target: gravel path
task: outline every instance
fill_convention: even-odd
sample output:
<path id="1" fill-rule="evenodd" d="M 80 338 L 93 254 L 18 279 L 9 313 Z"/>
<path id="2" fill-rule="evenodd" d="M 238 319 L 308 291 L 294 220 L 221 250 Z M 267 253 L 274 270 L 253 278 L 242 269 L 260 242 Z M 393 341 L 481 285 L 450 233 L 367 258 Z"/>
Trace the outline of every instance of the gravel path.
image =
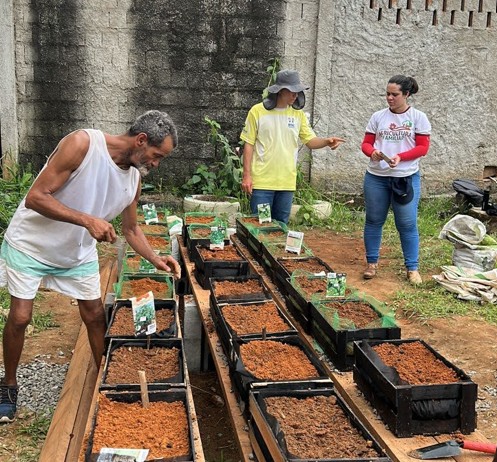
<path id="1" fill-rule="evenodd" d="M 17 376 L 19 388 L 18 403 L 18 408 L 25 408 L 43 415 L 48 415 L 56 407 L 62 387 L 64 383 L 69 364 L 56 364 L 44 361 L 50 357 L 43 355 L 38 355 L 33 361 L 27 364 L 23 364 L 19 366 Z M 4 371 L 3 366 L 0 366 L 0 376 L 3 376 Z"/>

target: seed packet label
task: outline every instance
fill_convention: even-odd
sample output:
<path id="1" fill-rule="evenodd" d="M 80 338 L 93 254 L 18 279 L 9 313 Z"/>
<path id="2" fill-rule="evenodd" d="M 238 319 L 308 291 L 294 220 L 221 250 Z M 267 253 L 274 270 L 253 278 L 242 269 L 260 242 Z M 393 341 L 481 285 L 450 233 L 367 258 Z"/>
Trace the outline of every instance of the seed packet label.
<path id="1" fill-rule="evenodd" d="M 158 218 L 157 211 L 154 203 L 151 204 L 144 204 L 143 203 L 142 208 L 144 215 L 145 223 L 147 224 L 154 223 L 158 223 Z"/>
<path id="2" fill-rule="evenodd" d="M 155 333 L 157 329 L 156 326 L 156 316 L 153 292 L 149 291 L 148 293 L 140 297 L 134 297 L 130 298 L 132 305 L 133 318 L 135 330 L 135 336 L 143 334 L 149 335 Z"/>
<path id="3" fill-rule="evenodd" d="M 96 462 L 144 462 L 148 455 L 150 449 L 142 449 L 120 448 L 101 448 L 99 455 Z"/>
<path id="4" fill-rule="evenodd" d="M 258 213 L 259 223 L 270 222 L 271 222 L 271 208 L 269 203 L 264 203 L 266 204 L 258 204 Z"/>
<path id="5" fill-rule="evenodd" d="M 327 274 L 327 284 L 326 297 L 341 297 L 345 296 L 346 280 L 346 273 L 335 273 L 331 272 Z"/>
<path id="6" fill-rule="evenodd" d="M 300 254 L 301 252 L 303 242 L 304 234 L 303 232 L 292 231 L 288 231 L 287 235 L 286 244 L 285 250 L 293 253 Z"/>
<path id="7" fill-rule="evenodd" d="M 224 241 L 226 237 L 226 228 L 222 226 L 215 226 L 211 228 L 210 241 L 210 250 L 224 250 Z"/>

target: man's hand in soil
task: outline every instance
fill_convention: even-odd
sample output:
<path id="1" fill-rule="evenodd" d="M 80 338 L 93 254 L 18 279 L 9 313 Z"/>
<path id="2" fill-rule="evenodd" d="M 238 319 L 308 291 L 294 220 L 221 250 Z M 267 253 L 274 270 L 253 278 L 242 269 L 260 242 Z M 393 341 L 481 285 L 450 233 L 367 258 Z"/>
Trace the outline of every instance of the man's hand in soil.
<path id="1" fill-rule="evenodd" d="M 172 273 L 175 279 L 179 279 L 181 276 L 181 268 L 179 264 L 173 257 L 169 256 L 161 256 L 157 259 L 152 262 L 157 269 L 166 271 Z"/>
<path id="2" fill-rule="evenodd" d="M 110 223 L 105 220 L 96 218 L 92 218 L 86 226 L 89 233 L 99 242 L 106 242 L 115 243 L 117 239 L 117 235 L 113 227 Z"/>

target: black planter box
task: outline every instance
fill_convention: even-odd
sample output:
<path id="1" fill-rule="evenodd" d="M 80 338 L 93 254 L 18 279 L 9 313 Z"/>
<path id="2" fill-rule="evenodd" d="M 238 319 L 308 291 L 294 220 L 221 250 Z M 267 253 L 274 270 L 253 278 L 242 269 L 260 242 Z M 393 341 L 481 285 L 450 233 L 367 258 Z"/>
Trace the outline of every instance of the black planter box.
<path id="1" fill-rule="evenodd" d="M 201 248 L 208 248 L 208 245 L 196 245 L 192 251 L 192 260 L 195 264 L 195 275 L 197 280 L 203 289 L 209 289 L 209 278 L 221 278 L 235 276 L 246 276 L 249 272 L 249 265 L 247 260 L 237 251 L 240 259 L 236 261 L 224 260 L 204 260 L 200 252 Z M 229 247 L 234 249 L 233 245 Z"/>
<path id="2" fill-rule="evenodd" d="M 468 434 L 474 431 L 476 427 L 476 412 L 475 407 L 477 396 L 477 385 L 464 372 L 453 365 L 432 348 L 420 339 L 405 339 L 384 341 L 376 340 L 363 340 L 354 342 L 355 358 L 355 364 L 353 370 L 354 381 L 359 389 L 375 408 L 380 416 L 394 434 L 398 437 L 409 437 L 420 434 L 433 435 L 459 431 L 464 434 Z M 371 347 L 383 343 L 391 343 L 397 345 L 409 342 L 419 342 L 448 367 L 454 370 L 461 380 L 454 383 L 426 385 L 413 385 L 402 383 L 395 369 L 387 367 Z"/>
<path id="3" fill-rule="evenodd" d="M 258 224 L 247 223 L 245 219 L 258 219 L 258 215 L 251 215 L 247 216 L 236 218 L 236 235 L 244 245 L 250 248 L 249 242 L 252 237 L 252 230 L 254 229 L 258 231 L 264 229 L 270 229 L 273 231 L 283 229 L 283 224 L 275 220 Z"/>
<path id="4" fill-rule="evenodd" d="M 187 248 L 188 253 L 191 260 L 193 259 L 194 248 L 198 245 L 210 246 L 210 237 L 195 237 L 195 229 L 209 229 L 213 226 L 221 226 L 216 223 L 212 225 L 190 225 L 187 230 L 186 237 L 186 241 L 185 245 Z M 227 237 L 224 241 L 224 246 L 230 245 L 230 241 Z"/>
<path id="5" fill-rule="evenodd" d="M 220 305 L 211 299 L 211 304 L 210 309 L 213 320 L 222 345 L 226 355 L 229 357 L 233 354 L 232 347 L 232 341 L 240 339 L 244 341 L 261 338 L 262 332 L 255 332 L 248 334 L 238 334 L 227 321 L 222 310 L 229 305 L 237 305 L 241 309 L 264 303 L 272 303 L 280 317 L 287 324 L 288 329 L 284 331 L 274 332 L 270 331 L 266 332 L 266 338 L 270 339 L 298 334 L 296 329 L 288 318 L 274 301 L 270 300 L 254 303 L 254 302 L 234 304 L 229 303 Z"/>
<path id="6" fill-rule="evenodd" d="M 261 252 L 260 263 L 266 268 L 270 268 L 275 272 L 279 267 L 278 259 L 285 258 L 294 258 L 301 259 L 307 257 L 312 257 L 313 255 L 312 251 L 307 247 L 303 243 L 300 254 L 289 252 L 284 250 L 286 246 L 286 242 L 282 243 L 273 243 L 263 242 L 261 248 Z M 276 279 L 274 282 L 276 283 Z"/>
<path id="7" fill-rule="evenodd" d="M 305 333 L 310 334 L 311 330 L 310 309 L 310 303 L 304 299 L 299 295 L 296 297 L 293 291 L 292 294 L 286 293 L 284 296 L 286 307 L 289 312 Z"/>
<path id="8" fill-rule="evenodd" d="M 194 445 L 194 437 L 192 423 L 192 413 L 187 398 L 186 389 L 177 388 L 165 391 L 151 391 L 148 396 L 150 403 L 159 402 L 165 402 L 169 403 L 178 402 L 182 402 L 186 410 L 188 422 L 189 446 L 189 453 L 182 456 L 178 456 L 173 458 L 147 459 L 147 461 L 156 462 L 192 462 L 196 459 Z M 141 402 L 141 396 L 139 392 L 128 392 L 106 391 L 100 393 L 112 401 L 131 404 Z M 94 436 L 99 407 L 98 401 L 92 421 L 90 433 L 85 453 L 85 462 L 96 462 L 100 454 L 92 452 Z M 130 420 L 129 422 L 125 421 L 119 422 L 124 426 L 131 426 L 136 425 L 136 421 Z M 164 426 L 167 426 L 168 422 L 164 422 Z M 129 419 L 134 419 L 131 415 Z M 146 431 L 146 425 L 143 430 Z"/>
<path id="9" fill-rule="evenodd" d="M 384 327 L 354 328 L 350 329 L 342 328 L 335 328 L 320 309 L 320 304 L 331 303 L 363 303 L 368 304 L 372 312 L 378 316 L 379 321 L 383 315 L 379 303 L 369 297 L 365 297 L 361 299 L 354 299 L 324 300 L 318 303 L 310 302 L 310 333 L 324 351 L 330 358 L 337 369 L 342 371 L 351 370 L 354 363 L 354 341 L 365 339 L 375 339 L 380 340 L 401 339 L 401 329 L 397 326 Z"/>
<path id="10" fill-rule="evenodd" d="M 216 213 L 212 212 L 186 212 L 184 215 L 184 223 L 182 229 L 182 235 L 183 243 L 186 247 L 187 245 L 188 226 L 192 225 L 200 225 L 215 226 L 219 225 L 221 220 Z M 197 216 L 203 218 L 208 217 L 212 217 L 212 221 L 208 223 L 203 222 L 196 221 Z"/>
<path id="11" fill-rule="evenodd" d="M 173 314 L 173 322 L 168 326 L 151 334 L 151 338 L 170 338 L 177 337 L 178 331 L 178 308 L 175 300 L 156 300 L 154 303 L 156 313 L 162 310 L 170 310 Z M 130 339 L 141 338 L 146 338 L 145 334 L 138 336 L 134 335 L 133 331 L 134 327 L 132 323 L 130 326 L 130 330 L 129 334 L 123 335 L 113 335 L 110 331 L 119 310 L 129 310 L 132 317 L 132 308 L 131 301 L 127 300 L 123 300 L 116 302 L 113 306 L 105 336 L 107 346 L 112 338 Z"/>
<path id="12" fill-rule="evenodd" d="M 154 267 L 149 270 L 144 270 L 140 271 L 139 265 L 137 266 L 131 264 L 131 260 L 135 258 L 141 258 L 138 253 L 132 252 L 127 252 L 124 257 L 123 260 L 121 274 L 124 275 L 139 275 L 139 277 L 146 277 L 151 274 L 157 275 L 166 274 L 170 274 L 163 270 L 159 270 Z M 168 254 L 164 252 L 160 252 L 158 256 L 167 256 Z"/>
<path id="13" fill-rule="evenodd" d="M 312 262 L 321 267 L 325 273 L 334 272 L 334 270 L 328 264 L 318 257 L 314 256 L 307 256 L 302 256 L 288 257 L 276 258 L 275 260 L 273 270 L 274 278 L 274 282 L 283 294 L 288 293 L 289 289 L 291 274 L 285 266 L 285 263 L 296 262 Z"/>
<path id="14" fill-rule="evenodd" d="M 129 300 L 122 297 L 122 284 L 127 281 L 135 280 L 144 279 L 148 278 L 162 283 L 166 283 L 168 287 L 168 291 L 164 295 L 163 297 L 156 297 L 154 296 L 155 300 L 176 300 L 175 285 L 173 276 L 169 274 L 148 274 L 136 273 L 134 274 L 121 274 L 118 282 L 114 285 L 114 289 L 116 296 L 116 300 Z M 142 296 L 147 292 L 135 294 L 135 296 Z"/>
<path id="15" fill-rule="evenodd" d="M 119 390 L 136 391 L 140 390 L 138 370 L 136 376 L 136 382 L 130 383 L 107 383 L 107 378 L 109 366 L 113 359 L 113 355 L 116 350 L 122 348 L 161 348 L 170 349 L 175 348 L 179 350 L 178 359 L 179 371 L 176 375 L 169 377 L 164 377 L 164 380 L 159 382 L 148 382 L 148 388 L 151 390 L 164 390 L 172 387 L 185 386 L 185 359 L 183 353 L 183 344 L 181 339 L 150 339 L 150 341 L 139 339 L 111 339 L 109 345 L 107 353 L 101 381 L 100 390 Z"/>
<path id="16" fill-rule="evenodd" d="M 275 226 L 270 226 L 258 228 L 253 229 L 249 234 L 248 239 L 248 247 L 251 252 L 254 256 L 260 256 L 262 253 L 262 247 L 265 242 L 276 243 L 286 243 L 287 235 L 287 231 L 276 222 Z M 268 241 L 267 236 L 273 233 L 281 233 L 281 239 L 274 240 L 272 239 Z"/>
<path id="17" fill-rule="evenodd" d="M 240 351 L 240 346 L 255 340 L 262 340 L 262 337 L 249 339 L 251 340 L 235 339 L 232 341 L 233 347 L 233 354 L 227 359 L 230 367 L 230 374 L 236 390 L 241 400 L 246 403 L 248 402 L 248 395 L 250 390 L 269 387 L 280 387 L 285 384 L 290 389 L 304 389 L 308 387 L 309 381 L 327 386 L 331 385 L 331 380 L 327 374 L 323 366 L 317 357 L 301 340 L 296 334 L 282 337 L 266 339 L 268 341 L 279 342 L 295 346 L 304 352 L 312 365 L 316 368 L 317 374 L 315 377 L 309 377 L 300 379 L 276 380 L 272 381 L 258 378 L 251 373 L 245 368 Z"/>
<path id="18" fill-rule="evenodd" d="M 343 400 L 331 386 L 324 388 L 314 388 L 301 390 L 289 389 L 262 389 L 249 391 L 249 402 L 250 418 L 254 436 L 266 462 L 280 461 L 333 462 L 390 462 L 391 460 L 384 452 L 378 443 Z M 305 459 L 299 458 L 288 451 L 285 439 L 285 435 L 281 429 L 278 419 L 267 411 L 265 399 L 272 397 L 288 397 L 302 399 L 316 396 L 335 397 L 337 406 L 341 409 L 351 424 L 365 440 L 365 447 L 369 443 L 379 456 L 375 458 L 337 458 Z"/>
<path id="19" fill-rule="evenodd" d="M 220 278 L 210 278 L 208 286 L 211 293 L 212 303 L 220 304 L 223 303 L 237 303 L 263 301 L 273 299 L 261 276 L 257 275 L 248 275 L 246 276 L 235 276 Z M 215 294 L 216 283 L 227 281 L 243 284 L 251 280 L 257 280 L 260 288 L 260 292 L 255 292 L 243 294 L 223 295 L 219 296 Z"/>

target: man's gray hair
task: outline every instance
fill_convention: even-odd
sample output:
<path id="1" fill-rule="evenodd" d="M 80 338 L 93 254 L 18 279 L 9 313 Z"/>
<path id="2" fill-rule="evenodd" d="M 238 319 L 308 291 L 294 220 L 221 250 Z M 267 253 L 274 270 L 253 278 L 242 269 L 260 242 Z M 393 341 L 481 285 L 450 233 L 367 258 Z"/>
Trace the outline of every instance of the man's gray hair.
<path id="1" fill-rule="evenodd" d="M 137 117 L 128 130 L 127 134 L 130 136 L 135 136 L 141 133 L 145 133 L 147 136 L 149 145 L 157 147 L 161 145 L 164 140 L 167 136 L 172 136 L 173 144 L 174 149 L 177 146 L 178 140 L 176 127 L 170 116 L 167 113 L 156 110 L 150 110 Z"/>

